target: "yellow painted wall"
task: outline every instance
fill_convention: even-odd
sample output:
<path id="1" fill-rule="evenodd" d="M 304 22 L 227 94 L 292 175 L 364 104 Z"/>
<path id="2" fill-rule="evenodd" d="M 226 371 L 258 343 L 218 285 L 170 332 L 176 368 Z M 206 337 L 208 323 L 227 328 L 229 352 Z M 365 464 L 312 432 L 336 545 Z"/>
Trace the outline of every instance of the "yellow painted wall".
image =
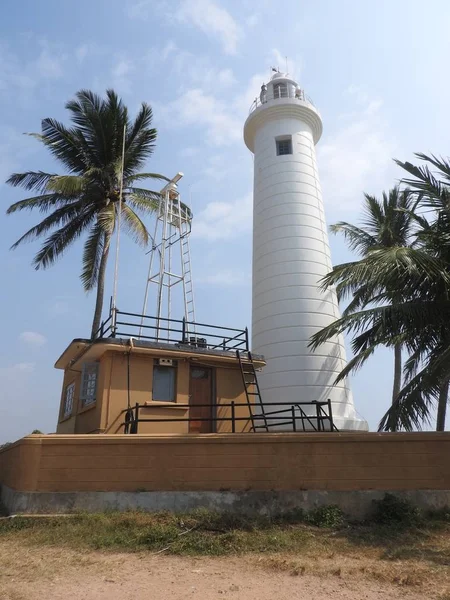
<path id="1" fill-rule="evenodd" d="M 251 424 L 249 417 L 249 410 L 247 404 L 246 397 L 243 385 L 241 371 L 237 368 L 222 368 L 216 370 L 217 409 L 217 417 L 231 417 L 231 408 L 226 406 L 221 408 L 221 404 L 230 404 L 233 400 L 237 405 L 241 404 L 245 406 L 236 406 L 235 411 L 236 418 L 245 418 L 245 421 L 239 420 L 236 421 L 236 431 L 249 431 Z M 217 421 L 217 433 L 232 432 L 232 425 L 231 421 Z"/>
<path id="2" fill-rule="evenodd" d="M 168 491 L 273 490 L 450 490 L 450 433 L 430 433 L 263 433 L 191 435 L 36 435 L 28 436 L 0 452 L 0 483 L 19 491 L 63 492 L 78 491 L 120 491 L 153 490 Z"/>

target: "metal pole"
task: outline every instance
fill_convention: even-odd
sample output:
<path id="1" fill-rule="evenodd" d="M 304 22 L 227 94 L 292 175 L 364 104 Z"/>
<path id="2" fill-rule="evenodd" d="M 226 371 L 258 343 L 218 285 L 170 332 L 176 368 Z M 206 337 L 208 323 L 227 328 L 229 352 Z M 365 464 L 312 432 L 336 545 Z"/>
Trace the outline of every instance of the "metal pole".
<path id="1" fill-rule="evenodd" d="M 296 421 L 295 412 L 295 408 L 293 405 L 291 408 L 292 415 L 293 431 L 296 432 Z"/>
<path id="2" fill-rule="evenodd" d="M 333 431 L 334 429 L 334 425 L 332 412 L 332 408 L 331 399 L 328 399 L 328 407 L 330 422 L 330 431 Z"/>
<path id="3" fill-rule="evenodd" d="M 186 317 L 183 317 L 182 324 L 182 342 L 183 344 L 187 342 L 186 333 Z"/>
<path id="4" fill-rule="evenodd" d="M 157 304 L 157 317 L 156 340 L 159 341 L 160 325 L 162 314 L 163 289 L 164 285 L 165 257 L 165 253 L 167 238 L 167 227 L 168 205 L 170 189 L 166 189 L 164 197 L 164 213 L 163 220 L 162 239 L 160 255 L 160 274 L 158 295 Z"/>
<path id="5" fill-rule="evenodd" d="M 141 321 L 139 332 L 139 336 L 143 335 L 142 334 L 142 327 L 144 323 L 144 318 L 147 309 L 148 295 L 150 281 L 153 263 L 154 257 L 156 251 L 155 240 L 156 242 L 157 232 L 158 226 L 160 222 L 160 215 L 158 214 L 156 218 L 155 225 L 154 233 L 152 241 L 152 247 L 147 278 L 147 282 L 145 292 L 143 306 Z"/>
<path id="6" fill-rule="evenodd" d="M 118 278 L 119 249 L 120 247 L 120 234 L 121 220 L 122 206 L 124 165 L 125 153 L 126 131 L 126 126 L 125 124 L 123 134 L 122 156 L 121 167 L 120 182 L 119 201 L 119 205 L 117 223 L 116 251 L 115 259 L 114 280 L 113 284 L 112 307 L 114 310 L 116 307 L 117 288 Z"/>
<path id="7" fill-rule="evenodd" d="M 231 408 L 232 426 L 232 433 L 235 433 L 235 402 L 233 401 L 231 401 Z"/>
<path id="8" fill-rule="evenodd" d="M 168 238 L 169 238 L 168 257 L 168 281 L 167 298 L 168 306 L 167 317 L 169 320 L 171 319 L 171 283 L 172 261 L 172 244 L 170 241 L 172 238 L 172 232 L 174 228 L 173 223 L 173 217 L 174 219 L 173 210 L 173 200 L 169 198 L 169 202 L 170 210 L 169 214 L 170 218 L 168 228 L 169 233 Z M 167 341 L 170 342 L 170 331 L 167 331 Z M 169 322 L 168 330 L 170 328 L 170 321 Z"/>

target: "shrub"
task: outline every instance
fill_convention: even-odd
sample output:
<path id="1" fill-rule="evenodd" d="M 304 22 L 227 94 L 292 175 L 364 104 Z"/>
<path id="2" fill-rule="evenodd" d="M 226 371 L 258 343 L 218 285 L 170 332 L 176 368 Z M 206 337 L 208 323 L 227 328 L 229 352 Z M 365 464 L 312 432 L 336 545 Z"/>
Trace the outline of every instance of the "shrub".
<path id="1" fill-rule="evenodd" d="M 392 494 L 387 493 L 381 500 L 374 501 L 375 505 L 375 511 L 373 515 L 373 521 L 379 524 L 388 525 L 394 525 L 415 526 L 420 524 L 423 520 L 421 511 L 409 501 L 398 497 Z"/>
<path id="2" fill-rule="evenodd" d="M 341 527 L 344 523 L 344 517 L 340 508 L 336 505 L 328 505 L 319 507 L 309 512 L 307 519 L 309 523 L 321 528 L 330 528 Z"/>

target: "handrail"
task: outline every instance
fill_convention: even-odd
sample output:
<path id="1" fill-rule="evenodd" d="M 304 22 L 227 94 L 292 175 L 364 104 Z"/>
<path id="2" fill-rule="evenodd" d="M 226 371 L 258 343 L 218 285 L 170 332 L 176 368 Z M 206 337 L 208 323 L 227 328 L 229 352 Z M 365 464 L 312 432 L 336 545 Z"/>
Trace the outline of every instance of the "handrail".
<path id="1" fill-rule="evenodd" d="M 236 416 L 236 407 L 248 407 L 247 403 L 237 402 L 219 403 L 215 408 L 230 408 L 231 416 L 225 416 L 217 414 L 207 417 L 188 416 L 176 417 L 142 417 L 139 412 L 143 409 L 154 408 L 151 403 L 147 404 L 141 404 L 137 403 L 132 407 L 122 410 L 125 415 L 124 423 L 120 424 L 124 427 L 124 433 L 138 433 L 139 423 L 209 422 L 215 424 L 223 422 L 231 422 L 234 433 L 236 423 L 241 421 L 252 422 L 252 431 L 264 428 L 267 432 L 270 428 L 290 425 L 294 432 L 298 431 L 297 420 L 301 420 L 303 432 L 327 432 L 322 423 L 326 421 L 330 423 L 329 431 L 338 431 L 332 422 L 332 418 L 323 408 L 332 406 L 330 400 L 314 402 L 298 402 L 294 404 L 287 402 L 267 403 L 263 406 L 286 406 L 287 408 L 267 412 L 263 410 L 262 414 L 255 413 L 241 417 Z M 315 417 L 307 415 L 302 406 L 313 407 L 317 412 Z M 173 403 L 179 408 L 191 409 L 192 405 L 188 403 Z M 195 404 L 195 408 L 213 408 L 209 402 L 202 404 Z M 264 420 L 264 424 L 255 426 L 254 421 Z M 305 420 L 309 424 L 310 428 L 305 427 Z M 317 426 L 313 423 L 317 419 Z M 297 409 L 299 415 L 295 414 Z"/>
<path id="2" fill-rule="evenodd" d="M 281 96 L 276 96 L 272 93 L 267 92 L 261 97 L 256 97 L 252 103 L 249 109 L 249 114 L 250 114 L 259 107 L 268 103 L 268 102 L 281 100 L 292 99 L 298 100 L 302 104 L 306 103 L 316 108 L 312 100 L 309 96 L 305 94 L 303 90 L 299 90 L 296 92 L 292 92 L 292 90 L 288 87 L 287 93 Z"/>
<path id="3" fill-rule="evenodd" d="M 151 341 L 173 343 L 214 350 L 219 349 L 223 351 L 234 351 L 238 348 L 248 352 L 249 348 L 248 330 L 195 322 L 184 319 L 172 319 L 147 315 L 141 315 L 137 313 L 122 311 L 116 308 L 112 308 L 108 317 L 103 321 L 95 333 L 93 339 L 109 337 L 113 338 L 122 336 Z M 140 323 L 133 322 L 133 318 L 141 319 Z M 195 330 L 195 334 L 190 333 Z"/>

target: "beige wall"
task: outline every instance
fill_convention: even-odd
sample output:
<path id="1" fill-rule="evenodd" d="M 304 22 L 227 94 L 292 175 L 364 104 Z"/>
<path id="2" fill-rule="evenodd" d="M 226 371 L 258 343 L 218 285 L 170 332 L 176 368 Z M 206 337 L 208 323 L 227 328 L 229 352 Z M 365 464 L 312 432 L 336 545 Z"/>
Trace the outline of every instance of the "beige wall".
<path id="1" fill-rule="evenodd" d="M 59 413 L 60 419 L 57 429 L 58 434 L 81 433 L 123 433 L 124 412 L 128 405 L 128 361 L 129 347 L 125 347 L 123 352 L 106 352 L 99 360 L 99 372 L 97 388 L 97 402 L 93 405 L 83 408 L 79 399 L 81 376 L 81 371 L 66 370 L 64 380 Z M 140 410 L 140 418 L 180 418 L 188 415 L 188 410 L 176 405 L 189 403 L 189 375 L 190 365 L 214 367 L 214 383 L 218 416 L 231 415 L 231 408 L 220 407 L 220 403 L 228 403 L 233 400 L 237 403 L 247 403 L 238 364 L 223 364 L 220 359 L 208 357 L 203 361 L 196 356 L 195 362 L 177 357 L 177 376 L 176 403 L 156 403 Z M 130 386 L 129 405 L 152 403 L 153 362 L 157 355 L 145 355 L 132 351 L 129 356 L 130 364 L 129 380 Z M 139 433 L 188 433 L 189 427 L 188 422 L 167 422 L 163 423 L 139 423 Z M 66 386 L 75 381 L 74 415 L 69 419 L 62 420 Z M 217 432 L 231 431 L 231 422 L 217 423 Z M 248 431 L 249 421 L 236 421 L 236 431 Z M 248 417 L 249 412 L 247 406 L 236 407 L 236 416 Z"/>
<path id="2" fill-rule="evenodd" d="M 0 482 L 18 491 L 89 491 L 184 490 L 188 491 L 239 490 L 450 490 L 450 433 L 377 434 L 373 433 L 248 433 L 244 434 L 174 435 L 149 436 L 143 435 L 68 435 L 28 436 L 0 453 Z"/>
<path id="3" fill-rule="evenodd" d="M 245 421 L 236 421 L 236 431 L 249 431 L 251 424 L 249 420 L 249 410 L 246 404 L 246 397 L 243 385 L 241 373 L 239 369 L 224 368 L 216 370 L 217 409 L 217 417 L 231 417 L 231 407 L 221 407 L 220 404 L 230 404 L 232 400 L 237 404 L 244 404 L 235 408 L 235 414 L 236 418 L 245 418 Z M 229 421 L 217 421 L 217 432 L 223 433 L 232 431 L 232 423 Z"/>

